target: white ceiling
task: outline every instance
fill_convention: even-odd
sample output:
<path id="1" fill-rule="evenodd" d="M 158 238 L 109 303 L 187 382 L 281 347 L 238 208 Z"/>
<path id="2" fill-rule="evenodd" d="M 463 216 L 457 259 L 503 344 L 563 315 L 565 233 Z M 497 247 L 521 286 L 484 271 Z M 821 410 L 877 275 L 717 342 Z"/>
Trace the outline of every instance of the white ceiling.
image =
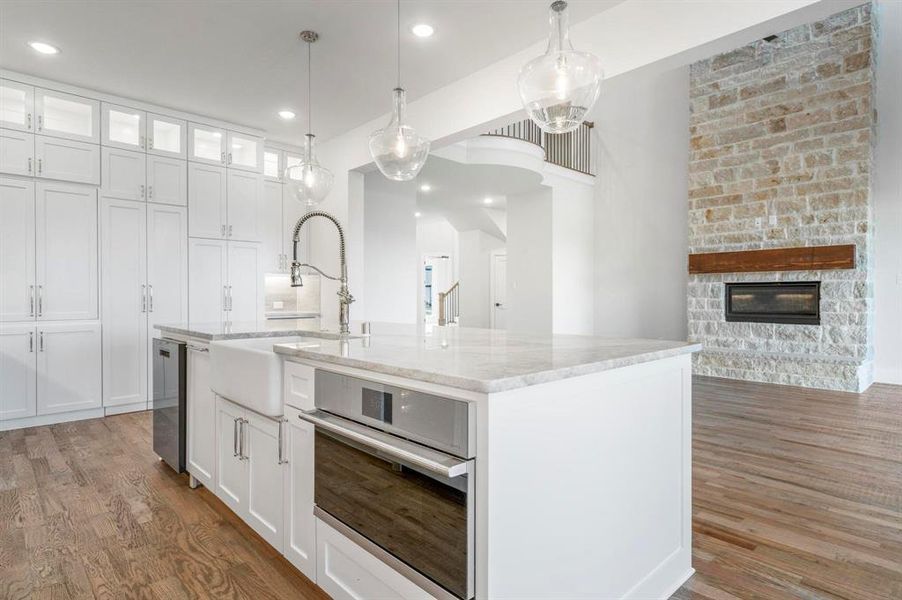
<path id="1" fill-rule="evenodd" d="M 303 28 L 319 31 L 321 40 L 313 46 L 313 131 L 324 140 L 389 111 L 390 91 L 395 85 L 396 19 L 394 0 L 297 0 L 291 1 L 185 0 L 0 0 L 0 67 L 262 129 L 273 139 L 298 143 L 306 127 L 306 49 L 296 36 Z M 413 100 L 545 38 L 548 0 L 403 0 L 402 5 L 402 82 Z M 616 0 L 570 0 L 572 22 L 577 22 L 620 3 Z M 25 46 L 31 40 L 47 41 L 61 48 L 61 55 L 41 56 Z M 415 38 L 409 28 L 416 22 L 429 22 L 436 30 L 430 39 Z M 276 117 L 277 110 L 293 109 L 299 117 L 289 124 Z"/>

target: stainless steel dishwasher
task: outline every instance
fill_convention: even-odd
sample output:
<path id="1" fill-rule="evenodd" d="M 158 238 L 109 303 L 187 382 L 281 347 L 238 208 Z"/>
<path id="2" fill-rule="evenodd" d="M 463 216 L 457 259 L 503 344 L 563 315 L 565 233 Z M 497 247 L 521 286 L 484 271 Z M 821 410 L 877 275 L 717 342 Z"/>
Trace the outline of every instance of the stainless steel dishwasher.
<path id="1" fill-rule="evenodd" d="M 178 473 L 184 472 L 186 464 L 186 391 L 187 351 L 185 343 L 166 339 L 154 338 L 153 343 L 153 392 L 152 396 L 153 448 L 157 455 Z"/>

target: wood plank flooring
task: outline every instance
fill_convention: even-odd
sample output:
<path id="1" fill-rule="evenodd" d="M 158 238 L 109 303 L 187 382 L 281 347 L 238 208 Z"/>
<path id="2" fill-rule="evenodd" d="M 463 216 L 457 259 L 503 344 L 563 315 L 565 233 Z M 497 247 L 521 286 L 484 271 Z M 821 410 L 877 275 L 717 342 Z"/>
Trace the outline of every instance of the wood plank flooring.
<path id="1" fill-rule="evenodd" d="M 863 396 L 733 381 L 697 378 L 694 387 L 694 575 L 672 598 L 708 600 L 765 598 L 848 599 L 902 599 L 902 387 L 874 386 Z M 149 412 L 0 433 L 0 599 L 41 598 L 141 598 L 163 600 L 187 598 L 320 599 L 327 597 L 267 545 L 205 489 L 189 490 L 185 476 L 178 476 L 157 460 L 151 449 Z"/>

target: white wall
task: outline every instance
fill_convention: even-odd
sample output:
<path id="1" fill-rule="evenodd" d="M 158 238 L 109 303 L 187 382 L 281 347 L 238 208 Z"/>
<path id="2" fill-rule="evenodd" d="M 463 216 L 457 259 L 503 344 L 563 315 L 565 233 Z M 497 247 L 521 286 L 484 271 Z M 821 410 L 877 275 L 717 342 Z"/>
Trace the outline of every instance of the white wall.
<path id="1" fill-rule="evenodd" d="M 468 230 L 459 233 L 459 244 L 460 314 L 460 326 L 490 328 L 491 312 L 490 263 L 492 250 L 505 248 L 505 241 L 490 235 L 481 230 Z"/>
<path id="2" fill-rule="evenodd" d="M 687 338 L 687 208 L 689 133 L 689 84 L 688 67 L 659 74 L 635 72 L 609 84 L 595 111 L 597 163 L 595 230 L 595 332 L 603 336 L 656 338 L 682 340 Z"/>
<path id="3" fill-rule="evenodd" d="M 418 266 L 420 261 L 417 248 L 416 204 L 416 183 L 386 183 L 379 172 L 366 175 L 364 214 L 364 242 L 366 246 L 364 276 L 365 307 L 359 318 L 371 321 L 403 323 L 413 323 L 417 322 Z"/>
<path id="4" fill-rule="evenodd" d="M 899 101 L 902 96 L 902 2 L 882 0 L 877 3 L 877 19 L 879 30 L 876 54 L 876 85 L 877 137 L 873 183 L 875 270 L 875 352 L 874 375 L 878 382 L 902 384 L 902 108 Z"/>
<path id="5" fill-rule="evenodd" d="M 552 308 L 553 271 L 552 192 L 550 188 L 543 187 L 535 192 L 508 196 L 507 279 L 507 331 L 551 333 L 553 329 Z"/>
<path id="6" fill-rule="evenodd" d="M 417 298 L 418 322 L 423 322 L 425 315 L 424 303 L 423 266 L 422 257 L 427 256 L 449 256 L 448 266 L 450 270 L 448 286 L 459 279 L 458 265 L 459 263 L 458 232 L 445 218 L 427 222 L 417 221 L 417 245 L 418 271 Z M 437 293 L 446 290 L 440 289 L 443 284 L 433 290 L 437 300 Z M 435 307 L 435 320 L 437 320 L 438 308 Z"/>
<path id="7" fill-rule="evenodd" d="M 544 183 L 552 187 L 552 332 L 562 334 L 592 335 L 594 331 L 594 210 L 594 185 L 568 175 L 566 170 L 548 166 L 549 171 L 561 173 L 547 176 Z"/>

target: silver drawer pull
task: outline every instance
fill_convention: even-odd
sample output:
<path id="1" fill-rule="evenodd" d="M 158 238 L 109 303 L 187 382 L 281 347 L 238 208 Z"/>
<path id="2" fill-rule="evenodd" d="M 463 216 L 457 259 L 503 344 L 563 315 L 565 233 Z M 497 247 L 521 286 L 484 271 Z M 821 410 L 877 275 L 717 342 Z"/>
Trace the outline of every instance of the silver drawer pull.
<path id="1" fill-rule="evenodd" d="M 447 478 L 468 474 L 470 465 L 470 461 L 460 459 L 419 445 L 330 414 L 319 410 L 301 411 L 299 418 L 313 424 L 317 427 L 368 447 L 398 460 L 423 469 L 431 473 Z"/>

